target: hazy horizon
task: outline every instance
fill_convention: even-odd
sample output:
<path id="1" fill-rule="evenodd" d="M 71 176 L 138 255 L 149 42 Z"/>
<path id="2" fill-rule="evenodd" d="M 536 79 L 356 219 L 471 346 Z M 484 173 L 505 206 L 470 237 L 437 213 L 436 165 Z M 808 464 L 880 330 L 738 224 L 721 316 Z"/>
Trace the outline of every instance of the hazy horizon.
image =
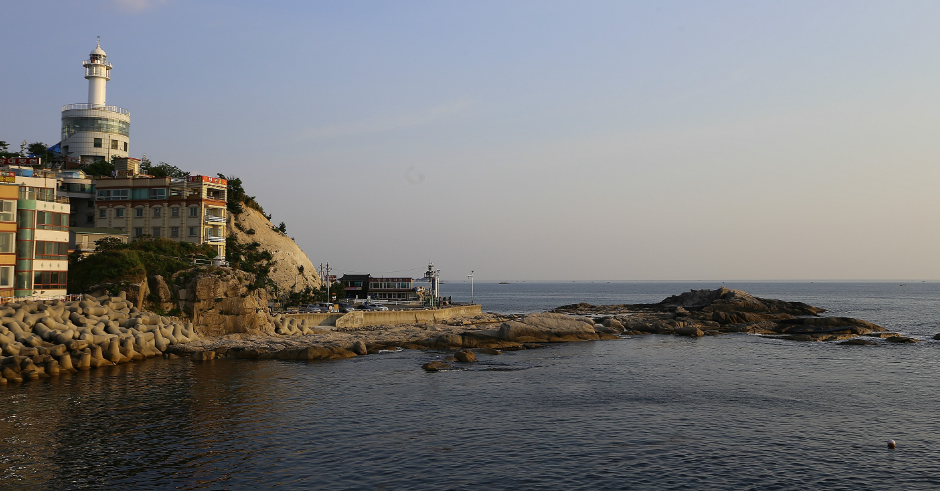
<path id="1" fill-rule="evenodd" d="M 58 143 L 61 105 L 87 101 L 82 65 L 99 36 L 113 68 L 106 101 L 131 111 L 130 153 L 200 174 L 238 176 L 278 224 L 281 220 L 315 265 L 329 261 L 334 272 L 421 277 L 430 259 L 446 281 L 461 281 L 474 269 L 475 281 L 597 281 L 597 277 L 636 278 L 628 281 L 915 281 L 940 278 L 940 262 L 936 258 L 940 142 L 934 134 L 940 117 L 940 70 L 928 55 L 940 44 L 939 3 L 925 2 L 581 2 L 254 2 L 147 0 L 102 0 L 47 3 L 15 2 L 5 6 L 9 49 L 0 54 L 9 73 L 1 79 L 6 117 L 0 123 L 0 138 L 17 151 L 22 140 Z M 734 277 L 748 280 L 681 280 L 690 277 Z"/>

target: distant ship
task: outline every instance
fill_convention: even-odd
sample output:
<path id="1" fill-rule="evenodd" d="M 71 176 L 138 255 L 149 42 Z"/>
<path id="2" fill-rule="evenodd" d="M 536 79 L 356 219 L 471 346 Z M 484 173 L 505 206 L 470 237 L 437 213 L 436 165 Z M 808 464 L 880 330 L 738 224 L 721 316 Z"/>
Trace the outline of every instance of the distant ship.
<path id="1" fill-rule="evenodd" d="M 512 284 L 509 282 L 499 282 L 499 284 Z"/>

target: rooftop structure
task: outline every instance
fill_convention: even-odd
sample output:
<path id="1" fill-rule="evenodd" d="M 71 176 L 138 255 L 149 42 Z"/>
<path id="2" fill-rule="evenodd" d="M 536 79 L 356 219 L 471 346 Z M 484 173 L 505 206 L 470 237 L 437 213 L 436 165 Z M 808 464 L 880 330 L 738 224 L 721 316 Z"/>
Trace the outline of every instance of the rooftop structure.
<path id="1" fill-rule="evenodd" d="M 112 64 L 107 61 L 107 54 L 100 48 L 100 42 L 83 63 L 85 70 L 85 77 L 88 81 L 88 102 L 63 106 L 62 113 L 61 149 L 65 156 L 79 157 L 83 163 L 98 160 L 110 161 L 111 157 L 127 157 L 129 146 L 129 132 L 130 118 L 129 111 L 120 107 L 106 105 L 106 85 L 109 80 Z"/>

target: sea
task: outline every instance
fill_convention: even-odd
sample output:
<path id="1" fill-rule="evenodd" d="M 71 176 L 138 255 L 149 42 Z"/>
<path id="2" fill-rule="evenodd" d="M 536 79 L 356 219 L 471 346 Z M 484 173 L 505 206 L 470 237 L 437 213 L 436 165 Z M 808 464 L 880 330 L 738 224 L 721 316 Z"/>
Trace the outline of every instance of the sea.
<path id="1" fill-rule="evenodd" d="M 940 282 L 601 282 L 473 284 L 473 299 L 492 312 L 526 313 L 578 302 L 598 304 L 649 303 L 689 290 L 728 286 L 762 297 L 805 302 L 828 310 L 827 315 L 858 317 L 920 340 L 917 344 L 849 346 L 826 342 L 797 342 L 744 334 L 692 338 L 654 335 L 553 345 L 540 349 L 478 355 L 478 364 L 430 374 L 420 365 L 449 356 L 447 352 L 402 350 L 330 362 L 222 359 L 209 362 L 155 359 L 0 388 L 0 490 L 134 489 L 149 490 L 309 490 L 905 490 L 940 489 L 940 342 L 932 339 L 940 330 Z M 443 283 L 442 295 L 469 302 L 472 286 L 465 282 Z"/>

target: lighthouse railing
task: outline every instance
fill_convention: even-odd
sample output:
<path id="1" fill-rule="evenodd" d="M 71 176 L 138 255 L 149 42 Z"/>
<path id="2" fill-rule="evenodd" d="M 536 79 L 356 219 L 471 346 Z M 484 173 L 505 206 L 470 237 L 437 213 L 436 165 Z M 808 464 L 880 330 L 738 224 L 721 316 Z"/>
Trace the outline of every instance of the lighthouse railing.
<path id="1" fill-rule="evenodd" d="M 117 113 L 129 116 L 129 110 L 116 106 L 108 106 L 85 103 L 76 103 L 74 104 L 69 104 L 62 107 L 62 111 L 73 110 L 89 110 L 93 109 L 98 110 L 103 110 Z"/>

